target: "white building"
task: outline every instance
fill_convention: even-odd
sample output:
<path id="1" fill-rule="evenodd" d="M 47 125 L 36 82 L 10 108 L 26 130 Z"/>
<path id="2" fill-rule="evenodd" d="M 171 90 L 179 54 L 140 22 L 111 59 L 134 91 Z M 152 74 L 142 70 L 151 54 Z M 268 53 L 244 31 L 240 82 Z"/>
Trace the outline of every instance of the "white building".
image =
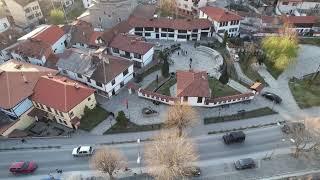
<path id="1" fill-rule="evenodd" d="M 92 4 L 92 0 L 82 0 L 84 8 L 86 8 L 86 9 L 90 7 L 93 3 Z"/>
<path id="2" fill-rule="evenodd" d="M 283 18 L 284 23 L 287 23 L 293 26 L 291 27 L 300 35 L 305 35 L 305 34 L 310 32 L 316 22 L 317 18 L 316 16 L 288 16 Z"/>
<path id="3" fill-rule="evenodd" d="M 180 13 L 188 15 L 197 14 L 198 8 L 205 7 L 207 5 L 208 1 L 209 0 L 175 0 L 176 2 L 177 7 L 180 12 Z"/>
<path id="4" fill-rule="evenodd" d="M 20 27 L 23 30 L 29 31 L 30 30 L 35 26 L 39 24 L 39 20 L 43 19 L 43 15 L 41 11 L 40 6 L 37 0 L 32 1 L 30 0 L 4 0 L 5 5 L 6 5 L 9 10 L 14 21 L 16 26 Z"/>
<path id="5" fill-rule="evenodd" d="M 206 6 L 207 7 L 200 8 L 199 11 L 199 18 L 203 19 L 207 19 L 210 20 L 213 24 L 215 32 L 216 33 L 220 35 L 223 35 L 225 31 L 227 32 L 230 37 L 238 36 L 239 34 L 240 25 L 242 18 L 242 17 L 234 13 L 221 8 L 216 7 Z"/>
<path id="6" fill-rule="evenodd" d="M 9 29 L 10 28 L 10 24 L 7 18 L 8 17 L 3 16 L 2 18 L 0 14 L 0 33 L 1 33 Z"/>
<path id="7" fill-rule="evenodd" d="M 105 96 L 110 97 L 118 93 L 120 89 L 124 87 L 133 77 L 134 70 L 133 67 L 133 62 L 119 57 L 112 56 L 101 54 L 91 53 L 81 50 L 72 48 L 67 50 L 62 54 L 58 55 L 59 59 L 57 66 L 59 70 L 62 74 L 96 89 L 98 93 Z"/>
<path id="8" fill-rule="evenodd" d="M 130 60 L 134 62 L 134 66 L 138 68 L 139 68 L 143 67 L 151 62 L 153 58 L 154 53 L 154 49 L 153 44 L 144 41 L 140 36 L 125 34 L 122 33 L 115 36 L 109 46 L 109 52 L 114 56 L 122 57 Z"/>
<path id="9" fill-rule="evenodd" d="M 66 40 L 67 36 L 62 29 L 57 26 L 53 25 L 45 25 L 39 27 L 33 31 L 18 39 L 17 43 L 12 45 L 5 49 L 6 52 L 10 52 L 12 57 L 15 59 L 42 66 L 46 63 L 47 60 L 50 55 L 63 52 L 66 46 Z"/>
<path id="10" fill-rule="evenodd" d="M 147 39 L 171 40 L 176 41 L 185 41 L 192 40 L 194 41 L 201 40 L 201 38 L 211 37 L 211 24 L 209 20 L 203 19 L 178 19 L 156 18 L 152 19 L 138 18 L 133 17 L 128 20 L 128 22 L 132 28 L 130 31 L 131 34 L 133 34 L 144 37 Z"/>
<path id="11" fill-rule="evenodd" d="M 297 10 L 300 13 L 305 13 L 314 11 L 318 11 L 319 13 L 320 7 L 320 1 L 318 0 L 278 0 L 276 8 L 276 12 L 279 14 L 295 14 Z"/>

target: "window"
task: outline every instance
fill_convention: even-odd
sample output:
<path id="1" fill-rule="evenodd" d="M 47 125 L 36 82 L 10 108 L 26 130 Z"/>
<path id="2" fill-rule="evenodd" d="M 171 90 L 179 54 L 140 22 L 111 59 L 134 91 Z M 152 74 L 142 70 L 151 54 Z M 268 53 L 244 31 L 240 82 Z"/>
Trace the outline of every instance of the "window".
<path id="1" fill-rule="evenodd" d="M 63 117 L 63 113 L 61 112 L 59 112 L 60 116 Z"/>
<path id="2" fill-rule="evenodd" d="M 202 97 L 198 97 L 197 102 L 198 103 L 202 103 L 202 99 L 204 99 Z"/>
<path id="3" fill-rule="evenodd" d="M 138 32 L 135 32 L 135 35 L 142 36 L 142 33 Z"/>
<path id="4" fill-rule="evenodd" d="M 119 49 L 117 48 L 112 48 L 114 53 L 119 53 Z"/>
<path id="5" fill-rule="evenodd" d="M 75 113 L 71 112 L 69 114 L 71 118 L 75 115 L 73 114 Z"/>
<path id="6" fill-rule="evenodd" d="M 77 72 L 77 76 L 78 78 L 82 78 L 82 75 L 78 73 Z"/>
<path id="7" fill-rule="evenodd" d="M 89 97 L 88 100 L 89 101 L 92 99 Z"/>
<path id="8" fill-rule="evenodd" d="M 50 107 L 48 107 L 48 110 L 51 114 L 52 112 L 52 111 Z"/>
<path id="9" fill-rule="evenodd" d="M 96 82 L 96 85 L 100 87 L 102 87 L 102 83 L 98 82 Z"/>
<path id="10" fill-rule="evenodd" d="M 143 28 L 139 27 L 135 27 L 135 31 L 143 31 Z"/>
<path id="11" fill-rule="evenodd" d="M 288 5 L 290 3 L 288 2 L 282 2 L 282 5 Z"/>
<path id="12" fill-rule="evenodd" d="M 169 37 L 174 37 L 174 34 L 169 34 Z"/>
<path id="13" fill-rule="evenodd" d="M 26 11 L 24 12 L 28 13 L 32 10 L 29 8 L 28 8 L 24 10 Z"/>
<path id="14" fill-rule="evenodd" d="M 59 113 L 55 108 L 54 111 L 55 109 L 55 114 L 59 115 Z"/>
<path id="15" fill-rule="evenodd" d="M 145 36 L 151 36 L 151 33 L 145 33 Z"/>
<path id="16" fill-rule="evenodd" d="M 153 31 L 154 30 L 153 27 L 145 27 L 145 31 Z"/>
<path id="17" fill-rule="evenodd" d="M 167 34 L 165 33 L 161 33 L 161 37 L 167 37 Z"/>
<path id="18" fill-rule="evenodd" d="M 178 33 L 187 33 L 187 30 L 178 30 Z"/>
<path id="19" fill-rule="evenodd" d="M 115 78 L 114 81 L 113 79 L 111 83 L 113 87 L 114 84 L 115 86 L 116 81 L 115 83 Z"/>
<path id="20" fill-rule="evenodd" d="M 87 82 L 90 83 L 91 83 L 91 79 L 89 77 L 85 77 L 87 78 Z"/>
<path id="21" fill-rule="evenodd" d="M 139 59 L 141 59 L 141 55 L 136 53 L 134 53 L 134 58 Z"/>
<path id="22" fill-rule="evenodd" d="M 66 121 L 63 121 L 65 125 L 68 125 Z"/>
<path id="23" fill-rule="evenodd" d="M 159 28 L 155 28 L 155 32 L 159 32 Z"/>
<path id="24" fill-rule="evenodd" d="M 297 6 L 297 3 L 292 3 L 292 6 Z"/>
<path id="25" fill-rule="evenodd" d="M 31 20 L 35 17 L 34 16 L 33 14 L 30 16 L 28 16 L 28 19 Z"/>
<path id="26" fill-rule="evenodd" d="M 178 35 L 178 38 L 181 39 L 186 39 L 187 36 L 185 35 Z"/>
<path id="27" fill-rule="evenodd" d="M 186 97 L 183 97 L 183 102 L 187 102 L 188 101 L 188 97 L 184 96 Z"/>
<path id="28" fill-rule="evenodd" d="M 124 76 L 128 74 L 128 69 L 127 69 L 123 72 L 123 76 Z"/>

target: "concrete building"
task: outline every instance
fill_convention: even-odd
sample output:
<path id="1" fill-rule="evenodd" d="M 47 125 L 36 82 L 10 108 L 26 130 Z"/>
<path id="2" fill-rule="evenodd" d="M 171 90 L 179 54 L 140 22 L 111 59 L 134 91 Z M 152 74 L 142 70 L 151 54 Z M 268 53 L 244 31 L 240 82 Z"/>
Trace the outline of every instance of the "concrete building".
<path id="1" fill-rule="evenodd" d="M 276 12 L 280 15 L 281 14 L 297 14 L 295 13 L 302 14 L 309 13 L 313 11 L 319 12 L 320 8 L 320 1 L 318 0 L 278 0 L 276 8 Z"/>
<path id="2" fill-rule="evenodd" d="M 96 105 L 96 101 L 93 89 L 86 86 L 82 84 L 65 77 L 61 76 L 56 76 L 49 74 L 50 75 L 43 76 L 39 79 L 34 88 L 34 92 L 31 97 L 32 103 L 35 108 L 27 115 L 34 117 L 35 120 L 48 119 L 55 121 L 60 124 L 74 129 L 78 129 L 80 125 L 80 120 L 84 113 L 85 108 L 93 109 Z"/>
<path id="3" fill-rule="evenodd" d="M 110 97 L 118 93 L 120 89 L 124 87 L 133 77 L 134 71 L 133 66 L 133 62 L 122 58 L 103 54 L 101 50 L 99 53 L 94 52 L 90 52 L 78 49 L 71 48 L 67 50 L 62 54 L 58 55 L 59 59 L 57 66 L 62 75 L 67 76 L 72 79 L 83 83 L 87 85 L 96 89 L 97 93 L 107 97 Z"/>
<path id="4" fill-rule="evenodd" d="M 5 4 L 9 10 L 14 21 L 16 26 L 20 28 L 25 31 L 30 31 L 34 27 L 39 24 L 39 19 L 40 21 L 43 17 L 39 4 L 37 0 L 31 1 L 33 0 L 4 0 Z"/>
<path id="5" fill-rule="evenodd" d="M 205 19 L 178 19 L 156 18 L 152 19 L 138 18 L 133 17 L 128 20 L 129 25 L 133 28 L 130 31 L 131 34 L 133 34 L 144 37 L 147 39 L 174 40 L 172 41 L 185 41 L 192 40 L 194 41 L 201 40 L 201 38 L 211 37 L 212 31 L 211 26 L 211 22 Z"/>
<path id="6" fill-rule="evenodd" d="M 111 28 L 117 24 L 122 21 L 127 20 L 134 10 L 137 5 L 138 5 L 137 0 L 96 0 L 88 9 L 86 15 L 81 16 L 80 19 L 84 21 L 89 22 L 95 27 L 100 27 L 103 29 Z"/>
<path id="7" fill-rule="evenodd" d="M 0 32 L 0 37 L 1 41 L 0 42 L 0 64 L 12 58 L 10 53 L 6 50 L 6 48 L 16 43 L 18 38 L 22 37 L 24 34 L 14 29 L 11 28 L 7 30 L 1 33 Z"/>
<path id="8" fill-rule="evenodd" d="M 175 0 L 176 2 L 177 7 L 179 12 L 180 13 L 188 15 L 196 15 L 198 13 L 198 9 L 207 5 L 208 1 L 209 0 Z"/>
<path id="9" fill-rule="evenodd" d="M 0 65 L 0 85 L 1 83 L 0 90 L 0 110 L 9 116 L 13 119 L 18 119 L 26 112 L 32 107 L 32 103 L 29 98 L 33 93 L 33 89 L 36 83 L 41 76 L 49 74 L 56 74 L 58 71 L 34 65 L 17 61 L 18 60 L 10 60 Z"/>
<path id="10" fill-rule="evenodd" d="M 50 55 L 63 52 L 67 44 L 66 40 L 67 36 L 62 29 L 57 26 L 53 25 L 44 25 L 39 27 L 33 31 L 18 39 L 17 43 L 12 45 L 5 49 L 5 51 L 10 53 L 13 58 L 18 60 L 23 61 L 34 64 L 43 66 L 47 60 Z"/>
<path id="11" fill-rule="evenodd" d="M 305 35 L 305 34 L 310 32 L 314 25 L 315 25 L 317 18 L 316 16 L 290 16 L 286 17 L 283 17 L 284 24 L 285 23 L 287 23 L 293 26 L 291 27 L 300 35 Z"/>
<path id="12" fill-rule="evenodd" d="M 211 21 L 213 25 L 216 34 L 223 35 L 225 31 L 226 32 L 227 32 L 229 37 L 233 37 L 239 35 L 240 24 L 242 19 L 242 17 L 234 13 L 221 8 L 209 6 L 207 6 L 199 9 L 199 18 L 203 19 L 207 19 Z"/>
<path id="13" fill-rule="evenodd" d="M 154 53 L 154 49 L 153 44 L 146 42 L 139 36 L 127 34 L 117 34 L 113 39 L 108 47 L 109 53 L 110 51 L 113 56 L 116 56 L 128 59 L 134 62 L 134 66 L 138 68 L 139 68 L 143 67 L 147 65 L 152 61 Z"/>

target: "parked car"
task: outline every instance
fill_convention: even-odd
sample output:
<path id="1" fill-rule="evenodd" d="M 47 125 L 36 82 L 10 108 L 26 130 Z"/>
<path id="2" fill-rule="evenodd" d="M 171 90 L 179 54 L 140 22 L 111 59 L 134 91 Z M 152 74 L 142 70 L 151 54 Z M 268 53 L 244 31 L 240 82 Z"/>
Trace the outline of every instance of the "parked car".
<path id="1" fill-rule="evenodd" d="M 9 171 L 15 174 L 27 174 L 32 173 L 36 170 L 38 166 L 37 165 L 34 161 L 19 161 L 21 162 L 16 162 L 11 165 L 9 169 Z"/>
<path id="2" fill-rule="evenodd" d="M 223 141 L 224 139 L 225 144 L 237 143 L 241 143 L 241 142 L 245 141 L 245 135 L 243 131 L 238 131 L 234 132 L 228 133 L 223 136 Z"/>
<path id="3" fill-rule="evenodd" d="M 303 123 L 299 122 L 293 122 L 289 123 L 285 123 L 281 128 L 281 131 L 287 134 L 289 134 L 293 132 L 295 130 L 299 131 L 303 131 L 305 129 L 305 125 Z"/>
<path id="4" fill-rule="evenodd" d="M 191 176 L 196 177 L 201 175 L 201 171 L 200 167 L 196 166 L 191 166 L 187 168 L 188 174 Z"/>
<path id="5" fill-rule="evenodd" d="M 238 160 L 234 163 L 235 167 L 237 170 L 248 169 L 255 168 L 256 165 L 253 159 L 251 158 L 244 158 L 246 159 L 242 159 Z"/>
<path id="6" fill-rule="evenodd" d="M 275 102 L 275 103 L 280 104 L 282 101 L 282 99 L 277 95 L 273 93 L 269 92 L 265 92 L 261 94 L 263 95 L 261 96 L 265 97 L 265 98 Z"/>
<path id="7" fill-rule="evenodd" d="M 91 146 L 81 146 L 74 148 L 72 152 L 72 154 L 74 157 L 83 156 L 89 156 L 93 154 L 94 150 Z"/>

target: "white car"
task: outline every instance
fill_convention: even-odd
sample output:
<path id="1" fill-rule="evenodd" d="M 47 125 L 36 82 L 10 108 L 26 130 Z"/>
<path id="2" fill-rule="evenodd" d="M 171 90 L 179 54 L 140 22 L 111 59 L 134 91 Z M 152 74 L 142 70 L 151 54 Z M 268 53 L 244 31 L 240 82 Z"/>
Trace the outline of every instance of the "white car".
<path id="1" fill-rule="evenodd" d="M 72 152 L 72 154 L 74 157 L 81 156 L 89 156 L 93 154 L 94 150 L 91 146 L 81 146 L 74 148 Z"/>

